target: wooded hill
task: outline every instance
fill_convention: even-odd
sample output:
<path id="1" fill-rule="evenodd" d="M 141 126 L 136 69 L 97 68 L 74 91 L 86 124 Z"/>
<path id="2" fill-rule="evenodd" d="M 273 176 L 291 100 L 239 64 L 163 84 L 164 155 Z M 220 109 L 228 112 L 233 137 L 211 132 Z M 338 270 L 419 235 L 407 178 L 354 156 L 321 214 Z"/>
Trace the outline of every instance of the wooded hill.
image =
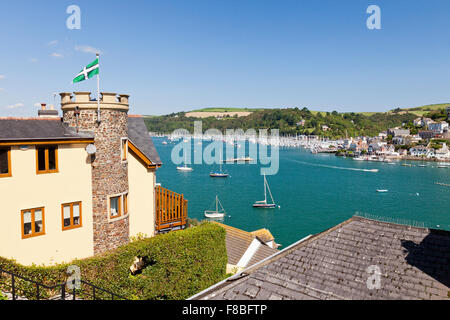
<path id="1" fill-rule="evenodd" d="M 173 113 L 169 115 L 146 117 L 145 122 L 150 132 L 171 133 L 176 129 L 183 128 L 193 132 L 194 121 L 202 119 L 202 127 L 204 131 L 211 128 L 215 128 L 225 133 L 226 129 L 278 129 L 281 135 L 292 135 L 296 134 L 317 135 L 333 138 L 356 136 L 375 136 L 391 127 L 400 126 L 404 123 L 410 123 L 418 117 L 418 113 L 403 109 L 398 109 L 387 112 L 371 113 L 353 113 L 323 112 L 310 111 L 306 108 L 289 108 L 285 109 L 260 109 L 253 111 L 250 115 L 243 117 L 227 117 L 220 119 L 213 117 L 200 119 L 186 116 L 186 112 Z M 444 109 L 438 109 L 431 112 L 445 114 Z M 322 127 L 326 125 L 329 129 Z"/>

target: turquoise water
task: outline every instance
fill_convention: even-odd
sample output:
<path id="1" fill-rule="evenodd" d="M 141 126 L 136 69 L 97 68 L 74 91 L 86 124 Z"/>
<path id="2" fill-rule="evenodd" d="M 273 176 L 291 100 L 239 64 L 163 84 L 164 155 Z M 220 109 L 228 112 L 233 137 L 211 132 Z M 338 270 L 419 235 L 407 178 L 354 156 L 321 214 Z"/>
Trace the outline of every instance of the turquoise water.
<path id="1" fill-rule="evenodd" d="M 175 144 L 162 145 L 163 138 L 153 138 L 163 164 L 157 172 L 157 181 L 170 190 L 184 194 L 189 201 L 188 214 L 190 218 L 204 219 L 203 212 L 211 207 L 217 194 L 227 213 L 223 223 L 248 231 L 252 231 L 261 228 L 269 228 L 277 242 L 285 247 L 308 235 L 317 233 L 349 219 L 357 212 L 361 212 L 383 217 L 390 220 L 404 219 L 410 221 L 424 222 L 426 226 L 450 230 L 450 187 L 436 185 L 435 181 L 450 184 L 450 168 L 436 168 L 436 164 L 428 162 L 429 167 L 408 167 L 374 162 L 356 161 L 325 154 L 315 155 L 304 149 L 296 149 L 280 148 L 280 167 L 277 176 L 266 176 L 275 201 L 281 207 L 276 209 L 255 209 L 251 206 L 255 201 L 264 199 L 263 178 L 260 174 L 261 165 L 243 164 L 224 164 L 222 168 L 230 174 L 229 179 L 209 178 L 209 173 L 219 166 L 201 165 L 191 165 L 195 170 L 191 172 L 179 172 L 171 161 L 171 150 Z M 377 173 L 360 171 L 360 169 L 380 169 Z M 376 189 L 389 189 L 388 193 L 378 193 Z M 203 142 L 203 147 L 207 146 L 208 142 Z"/>

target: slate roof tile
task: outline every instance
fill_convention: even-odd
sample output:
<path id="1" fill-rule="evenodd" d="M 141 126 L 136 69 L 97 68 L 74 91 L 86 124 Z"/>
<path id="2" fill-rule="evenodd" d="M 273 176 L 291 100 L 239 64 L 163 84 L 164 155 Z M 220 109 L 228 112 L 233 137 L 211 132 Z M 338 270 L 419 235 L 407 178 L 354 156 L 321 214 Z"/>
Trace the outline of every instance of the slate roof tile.
<path id="1" fill-rule="evenodd" d="M 94 136 L 92 132 L 77 132 L 62 122 L 60 118 L 0 118 L 0 141 L 6 142 L 11 141 L 30 141 L 53 140 L 83 139 L 85 138 L 92 139 Z"/>
<path id="2" fill-rule="evenodd" d="M 258 300 L 274 298 L 293 299 L 297 300 L 308 299 L 448 299 L 450 292 L 450 232 L 425 229 L 386 223 L 358 217 L 354 217 L 340 225 L 323 232 L 280 252 L 265 262 L 244 270 L 247 275 L 239 280 L 239 289 L 259 287 L 258 293 L 248 296 Z M 372 265 L 378 265 L 380 272 L 380 289 L 369 289 L 367 285 L 370 275 L 367 268 Z M 231 282 L 202 293 L 197 299 L 210 299 L 212 293 L 217 292 L 224 295 L 234 288 L 235 283 Z"/>
<path id="3" fill-rule="evenodd" d="M 161 160 L 147 129 L 143 118 L 139 116 L 128 116 L 128 138 L 153 164 L 160 165 L 162 164 Z"/>

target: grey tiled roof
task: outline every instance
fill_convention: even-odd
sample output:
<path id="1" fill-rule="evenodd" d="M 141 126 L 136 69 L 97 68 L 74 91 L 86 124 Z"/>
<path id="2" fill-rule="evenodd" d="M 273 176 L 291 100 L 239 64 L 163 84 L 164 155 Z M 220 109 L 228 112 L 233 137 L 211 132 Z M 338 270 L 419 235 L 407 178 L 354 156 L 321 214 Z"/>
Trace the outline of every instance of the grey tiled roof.
<path id="1" fill-rule="evenodd" d="M 278 299 L 300 300 L 351 299 L 450 299 L 450 232 L 418 228 L 381 222 L 358 217 L 354 217 L 335 227 L 289 247 L 268 259 L 217 285 L 201 293 L 192 299 L 230 300 L 253 299 L 257 300 Z M 369 289 L 368 283 L 374 285 L 370 280 L 375 278 L 373 271 L 367 270 L 371 266 L 377 266 L 381 273 L 379 277 L 379 288 Z"/>
<path id="2" fill-rule="evenodd" d="M 144 121 L 142 117 L 134 116 L 129 116 L 128 119 L 128 137 L 131 142 L 154 164 L 160 165 L 162 163 L 158 153 L 150 136 Z"/>
<path id="3" fill-rule="evenodd" d="M 0 141 L 22 141 L 45 140 L 59 140 L 87 138 L 92 138 L 95 136 L 90 132 L 81 132 L 77 133 L 62 122 L 60 118 L 51 119 L 27 118 L 0 118 Z"/>
<path id="4" fill-rule="evenodd" d="M 267 245 L 261 245 L 257 250 L 253 256 L 248 263 L 248 266 L 251 266 L 259 262 L 268 257 L 269 257 L 278 252 L 278 250 L 270 247 Z"/>

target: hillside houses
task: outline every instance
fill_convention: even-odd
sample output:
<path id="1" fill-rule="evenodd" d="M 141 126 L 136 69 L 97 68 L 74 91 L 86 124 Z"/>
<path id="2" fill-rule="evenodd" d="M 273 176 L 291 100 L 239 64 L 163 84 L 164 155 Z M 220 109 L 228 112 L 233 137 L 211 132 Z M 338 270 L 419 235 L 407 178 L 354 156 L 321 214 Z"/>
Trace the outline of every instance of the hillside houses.
<path id="1" fill-rule="evenodd" d="M 430 123 L 428 126 L 429 130 L 435 133 L 436 134 L 442 134 L 445 132 L 449 131 L 449 124 L 446 122 L 445 121 L 441 121 L 441 122 Z"/>
<path id="2" fill-rule="evenodd" d="M 433 123 L 434 121 L 432 119 L 423 117 L 419 117 L 413 121 L 414 126 L 419 127 L 427 128 L 429 124 Z"/>
<path id="3" fill-rule="evenodd" d="M 450 150 L 446 143 L 444 143 L 442 148 L 437 150 L 436 149 L 435 156 L 436 158 L 441 160 L 450 159 Z"/>
<path id="4" fill-rule="evenodd" d="M 397 128 L 391 128 L 393 129 L 388 129 L 387 133 L 393 137 L 405 137 L 410 135 L 410 131 L 409 129 Z"/>
<path id="5" fill-rule="evenodd" d="M 435 156 L 435 150 L 432 148 L 428 148 L 425 146 L 417 146 L 409 149 L 409 151 L 410 155 L 418 157 L 423 157 L 430 158 Z"/>

